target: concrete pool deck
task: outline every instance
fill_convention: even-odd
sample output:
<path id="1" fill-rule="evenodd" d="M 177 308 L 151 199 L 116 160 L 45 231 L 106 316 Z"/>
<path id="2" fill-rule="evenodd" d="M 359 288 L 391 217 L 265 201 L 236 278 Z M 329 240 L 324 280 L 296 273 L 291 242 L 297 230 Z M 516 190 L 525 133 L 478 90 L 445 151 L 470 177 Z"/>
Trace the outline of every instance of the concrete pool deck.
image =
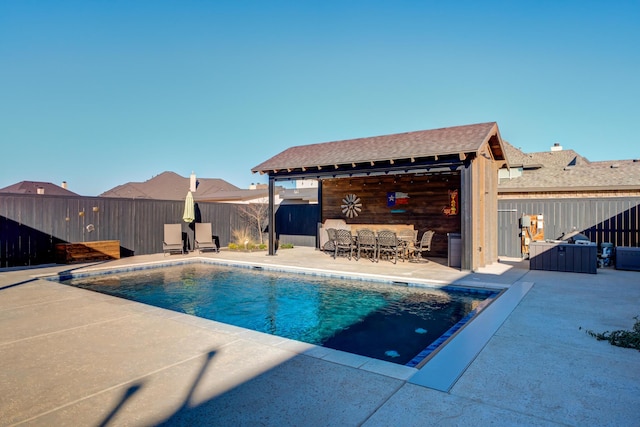
<path id="1" fill-rule="evenodd" d="M 376 263 L 334 258 L 311 248 L 282 249 L 273 257 L 262 252 L 139 256 L 98 264 L 0 270 L 0 425 L 238 425 L 373 426 L 472 425 L 598 425 L 637 426 L 640 419 L 640 352 L 597 341 L 584 331 L 630 330 L 640 311 L 640 272 L 599 269 L 597 274 L 561 273 L 529 270 L 527 261 L 497 263 L 472 273 L 448 268 L 442 260 L 433 259 L 428 263 Z M 516 289 L 527 283 L 530 288 L 504 318 L 453 384 L 444 391 L 416 384 L 419 370 L 308 345 L 43 280 L 39 276 L 86 268 L 113 268 L 140 263 L 172 261 L 202 256 L 226 261 L 377 276 L 400 282 L 456 283 L 461 285 Z"/>

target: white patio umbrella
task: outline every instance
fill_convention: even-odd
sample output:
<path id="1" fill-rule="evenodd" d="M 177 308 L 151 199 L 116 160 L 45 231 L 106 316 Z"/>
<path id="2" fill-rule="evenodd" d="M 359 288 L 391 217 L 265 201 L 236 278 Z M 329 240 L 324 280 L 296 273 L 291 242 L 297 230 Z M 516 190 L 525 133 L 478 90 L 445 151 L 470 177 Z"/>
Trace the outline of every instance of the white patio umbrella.
<path id="1" fill-rule="evenodd" d="M 185 206 L 183 216 L 183 221 L 187 223 L 192 223 L 195 219 L 195 212 L 193 196 L 191 191 L 189 191 L 185 199 Z"/>

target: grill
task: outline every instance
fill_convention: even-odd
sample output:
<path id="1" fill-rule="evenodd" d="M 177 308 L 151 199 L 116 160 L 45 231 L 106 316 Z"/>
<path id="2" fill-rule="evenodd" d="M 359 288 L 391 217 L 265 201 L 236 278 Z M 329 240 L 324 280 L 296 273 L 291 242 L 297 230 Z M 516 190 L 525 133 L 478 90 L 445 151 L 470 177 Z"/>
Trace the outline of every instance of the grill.
<path id="1" fill-rule="evenodd" d="M 585 235 L 577 231 L 573 231 L 568 233 L 564 233 L 560 236 L 558 240 L 563 243 L 580 244 L 590 244 L 591 240 Z"/>

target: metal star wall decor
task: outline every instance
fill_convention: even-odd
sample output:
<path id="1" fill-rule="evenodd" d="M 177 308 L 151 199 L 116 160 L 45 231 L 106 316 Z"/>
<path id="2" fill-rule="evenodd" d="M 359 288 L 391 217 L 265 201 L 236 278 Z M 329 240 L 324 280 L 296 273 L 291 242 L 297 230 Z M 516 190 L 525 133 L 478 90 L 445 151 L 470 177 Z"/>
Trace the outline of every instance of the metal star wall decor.
<path id="1" fill-rule="evenodd" d="M 341 207 L 342 209 L 342 213 L 346 215 L 349 218 L 353 218 L 358 216 L 362 209 L 362 204 L 360 198 L 354 194 L 349 194 L 343 198 Z"/>

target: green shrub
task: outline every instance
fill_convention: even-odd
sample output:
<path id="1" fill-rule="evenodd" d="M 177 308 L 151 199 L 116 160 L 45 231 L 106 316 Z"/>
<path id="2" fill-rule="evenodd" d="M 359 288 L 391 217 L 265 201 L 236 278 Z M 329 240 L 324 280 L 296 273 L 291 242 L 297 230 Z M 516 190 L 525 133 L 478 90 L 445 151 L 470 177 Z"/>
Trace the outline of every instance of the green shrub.
<path id="1" fill-rule="evenodd" d="M 588 329 L 586 333 L 600 341 L 604 340 L 609 341 L 610 344 L 620 347 L 636 349 L 640 351 L 640 323 L 639 316 L 635 316 L 633 320 L 637 320 L 633 326 L 632 331 L 622 330 L 617 330 L 612 332 L 606 331 L 602 333 L 597 333 Z"/>

